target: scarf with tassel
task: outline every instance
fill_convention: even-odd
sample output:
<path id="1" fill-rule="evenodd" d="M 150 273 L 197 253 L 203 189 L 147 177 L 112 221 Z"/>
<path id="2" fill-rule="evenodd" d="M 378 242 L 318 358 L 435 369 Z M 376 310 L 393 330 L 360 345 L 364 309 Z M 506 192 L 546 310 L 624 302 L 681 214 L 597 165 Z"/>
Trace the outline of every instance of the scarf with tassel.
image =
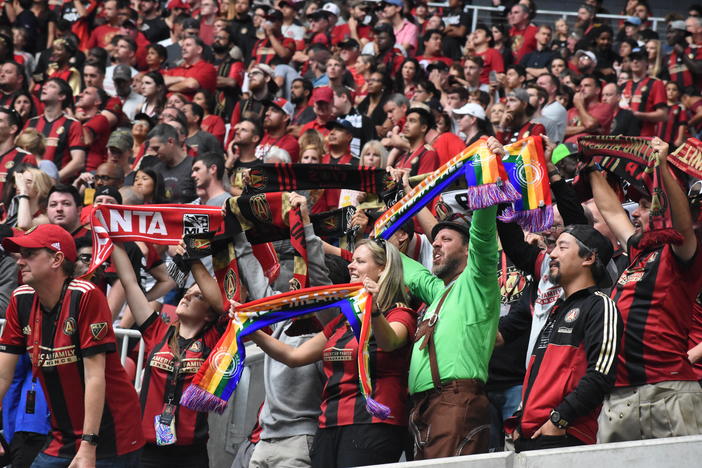
<path id="1" fill-rule="evenodd" d="M 486 144 L 486 139 L 480 139 L 452 158 L 445 164 L 425 178 L 399 201 L 390 208 L 374 223 L 373 236 L 387 239 L 418 212 L 460 177 L 464 175 L 467 186 L 467 204 L 472 210 L 484 208 L 496 204 L 517 201 L 520 196 L 509 180 L 500 158 L 490 152 Z"/>
<path id="2" fill-rule="evenodd" d="M 531 136 L 504 147 L 507 153 L 502 161 L 512 184 L 521 194 L 521 199 L 514 202 L 497 217 L 504 222 L 515 222 L 525 229 L 531 232 L 543 232 L 553 224 L 553 211 L 548 172 L 543 151 L 543 142 L 541 136 Z"/>
<path id="3" fill-rule="evenodd" d="M 372 298 L 363 288 L 361 282 L 347 284 L 316 287 L 293 291 L 253 301 L 236 307 L 235 316 L 206 361 L 195 376 L 192 383 L 183 393 L 180 404 L 195 411 L 214 411 L 221 414 L 226 408 L 227 402 L 234 391 L 241 377 L 245 363 L 245 353 L 244 338 L 256 331 L 279 322 L 310 314 L 332 307 L 339 307 L 349 323 L 359 343 L 359 351 L 357 361 L 361 391 L 366 400 L 366 409 L 373 415 L 385 420 L 390 415 L 388 407 L 372 399 L 372 385 L 369 367 L 369 356 L 370 322 Z"/>
<path id="4" fill-rule="evenodd" d="M 632 178 L 641 182 L 648 189 L 642 194 L 651 196 L 651 203 L 648 229 L 644 232 L 638 247 L 645 250 L 667 243 L 680 244 L 683 240 L 682 235 L 673 228 L 670 203 L 663 183 L 657 154 L 650 144 L 651 138 L 645 137 L 605 136 L 586 136 L 579 139 L 578 144 L 585 160 L 609 157 L 611 161 L 609 167 L 615 168 L 622 166 L 626 168 L 626 172 Z M 617 170 L 611 170 L 616 176 Z"/>

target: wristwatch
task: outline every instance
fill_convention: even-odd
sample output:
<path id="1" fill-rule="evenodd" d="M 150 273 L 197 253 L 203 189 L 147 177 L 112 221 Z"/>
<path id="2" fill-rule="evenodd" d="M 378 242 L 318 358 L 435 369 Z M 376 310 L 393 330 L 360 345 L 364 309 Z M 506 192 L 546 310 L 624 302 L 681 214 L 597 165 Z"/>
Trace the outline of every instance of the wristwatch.
<path id="1" fill-rule="evenodd" d="M 568 425 L 568 421 L 562 418 L 561 413 L 556 410 L 555 409 L 551 411 L 550 416 L 550 420 L 554 425 L 560 429 L 565 429 Z"/>
<path id="2" fill-rule="evenodd" d="M 96 434 L 83 434 L 80 439 L 91 445 L 95 446 L 98 444 L 99 440 L 99 436 Z"/>

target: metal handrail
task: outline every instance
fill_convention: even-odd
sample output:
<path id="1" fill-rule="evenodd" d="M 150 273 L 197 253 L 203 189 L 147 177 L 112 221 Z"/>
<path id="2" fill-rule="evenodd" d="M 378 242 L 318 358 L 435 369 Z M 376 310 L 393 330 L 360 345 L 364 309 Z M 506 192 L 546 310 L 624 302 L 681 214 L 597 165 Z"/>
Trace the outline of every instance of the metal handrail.
<path id="1" fill-rule="evenodd" d="M 128 350 L 128 344 L 129 338 L 139 338 L 139 346 L 136 367 L 134 386 L 137 392 L 140 392 L 142 383 L 145 349 L 145 343 L 139 331 L 130 329 L 125 329 L 117 327 L 114 330 L 116 338 L 122 339 L 120 350 L 120 361 L 123 366 L 126 361 Z M 0 319 L 0 334 L 2 334 L 6 323 L 6 319 Z"/>
<path id="2" fill-rule="evenodd" d="M 465 5 L 464 8 L 474 10 L 472 17 L 471 31 L 474 31 L 478 21 L 478 11 L 502 12 L 502 8 L 497 7 L 474 5 Z M 540 10 L 537 10 L 537 17 L 541 15 L 558 16 L 562 17 L 564 19 L 577 16 L 577 11 Z M 618 19 L 625 19 L 630 17 L 626 15 L 610 14 L 598 14 L 597 18 Z M 666 19 L 662 17 L 649 17 L 648 20 L 652 22 L 652 27 L 654 31 L 658 29 L 658 22 L 663 23 Z M 448 7 L 448 2 L 429 2 L 427 5 L 437 7 Z"/>

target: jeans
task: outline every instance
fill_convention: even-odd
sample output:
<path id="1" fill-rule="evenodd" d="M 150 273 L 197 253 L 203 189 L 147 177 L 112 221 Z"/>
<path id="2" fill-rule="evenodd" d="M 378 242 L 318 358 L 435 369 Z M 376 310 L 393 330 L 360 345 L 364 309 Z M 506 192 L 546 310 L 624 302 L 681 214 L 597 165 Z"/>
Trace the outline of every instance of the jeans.
<path id="1" fill-rule="evenodd" d="M 503 422 L 514 414 L 517 410 L 521 402 L 521 397 L 523 385 L 520 384 L 500 391 L 487 392 L 491 405 L 490 452 L 498 452 L 504 450 L 504 441 Z"/>
<path id="2" fill-rule="evenodd" d="M 124 455 L 96 460 L 96 468 L 133 468 L 139 465 L 141 454 L 141 449 Z M 36 458 L 30 468 L 67 468 L 73 460 L 71 458 L 55 457 L 42 452 Z"/>

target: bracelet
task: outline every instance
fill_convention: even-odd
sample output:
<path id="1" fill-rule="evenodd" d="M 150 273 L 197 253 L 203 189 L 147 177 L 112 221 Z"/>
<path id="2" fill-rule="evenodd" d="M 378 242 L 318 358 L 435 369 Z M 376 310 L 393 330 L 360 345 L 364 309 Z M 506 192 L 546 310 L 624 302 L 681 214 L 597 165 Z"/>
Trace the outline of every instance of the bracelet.
<path id="1" fill-rule="evenodd" d="M 29 196 L 28 195 L 20 194 L 21 195 L 16 195 L 16 198 L 20 199 L 24 198 L 25 199 L 29 199 Z"/>
<path id="2" fill-rule="evenodd" d="M 549 178 L 556 176 L 560 176 L 560 172 L 557 170 L 551 170 L 553 171 L 549 171 L 548 174 Z"/>

